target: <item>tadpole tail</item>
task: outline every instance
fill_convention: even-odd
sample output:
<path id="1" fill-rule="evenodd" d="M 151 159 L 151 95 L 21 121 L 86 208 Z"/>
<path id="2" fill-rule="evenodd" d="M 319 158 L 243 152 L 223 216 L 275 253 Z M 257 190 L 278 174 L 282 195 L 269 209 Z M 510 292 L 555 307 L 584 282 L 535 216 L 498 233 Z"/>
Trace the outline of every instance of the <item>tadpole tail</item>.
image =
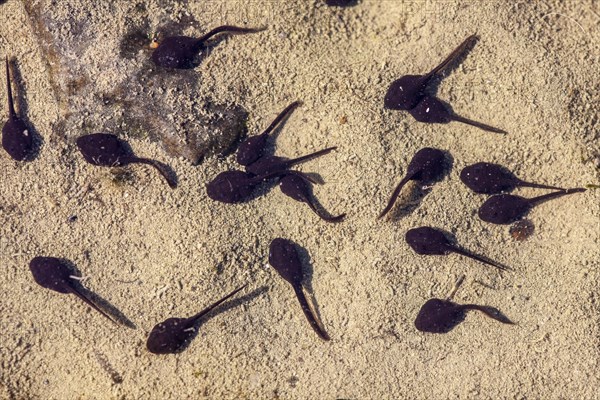
<path id="1" fill-rule="evenodd" d="M 390 198 L 387 205 L 378 217 L 378 219 L 380 219 L 384 216 L 391 210 L 399 195 L 403 187 L 412 177 L 413 176 L 406 176 L 406 177 L 402 179 L 395 189 Z"/>
<path id="2" fill-rule="evenodd" d="M 541 184 L 534 183 L 528 182 L 520 181 L 519 185 L 525 187 L 537 188 L 542 189 L 547 189 L 564 191 L 568 189 L 558 187 Z"/>
<path id="3" fill-rule="evenodd" d="M 231 293 L 212 304 L 207 307 L 198 313 L 188 319 L 188 321 L 194 322 L 201 318 L 212 310 L 219 305 L 230 298 L 243 289 L 248 285 L 246 284 L 242 286 L 231 292 Z"/>
<path id="4" fill-rule="evenodd" d="M 306 182 L 314 184 L 319 184 L 319 182 L 307 174 L 302 172 L 293 170 L 290 170 L 285 172 L 286 175 L 294 175 L 299 177 L 302 179 Z"/>
<path id="5" fill-rule="evenodd" d="M 481 129 L 487 131 L 495 133 L 504 134 L 508 134 L 508 132 L 498 128 L 479 122 L 466 118 L 456 115 L 452 115 L 451 118 L 453 120 L 467 124 Z"/>
<path id="6" fill-rule="evenodd" d="M 340 222 L 345 218 L 346 214 L 346 213 L 341 214 L 337 216 L 330 216 L 323 213 L 324 212 L 315 206 L 314 202 L 310 200 L 312 199 L 307 199 L 306 202 L 315 214 L 325 221 L 328 222 L 333 223 Z"/>
<path id="7" fill-rule="evenodd" d="M 309 323 L 313 329 L 318 335 L 322 339 L 326 341 L 330 341 L 330 337 L 316 318 L 313 312 L 303 291 L 301 286 L 297 285 L 293 285 L 294 290 L 299 301 L 302 309 Z"/>
<path id="8" fill-rule="evenodd" d="M 266 129 L 262 134 L 263 135 L 269 135 L 274 128 L 289 114 L 295 110 L 298 106 L 302 104 L 302 102 L 300 101 L 295 101 L 286 107 L 272 122 Z"/>
<path id="9" fill-rule="evenodd" d="M 155 168 L 163 177 L 171 188 L 174 189 L 177 187 L 177 182 L 171 174 L 162 163 L 151 159 L 135 157 L 131 157 L 128 161 L 134 163 L 139 163 L 149 165 Z"/>
<path id="10" fill-rule="evenodd" d="M 89 306 L 99 312 L 114 323 L 117 323 L 112 317 L 100 308 L 94 303 L 86 296 L 76 288 L 71 286 L 70 287 L 70 291 L 83 301 Z"/>
<path id="11" fill-rule="evenodd" d="M 497 268 L 503 271 L 509 270 L 510 268 L 501 264 L 478 255 L 464 250 L 460 248 L 452 246 L 450 250 L 461 255 L 465 256 L 483 263 Z"/>
<path id="12" fill-rule="evenodd" d="M 7 86 L 8 108 L 8 117 L 10 118 L 14 118 L 16 117 L 16 113 L 14 107 L 12 92 L 10 77 L 10 72 L 8 56 L 6 56 L 6 80 Z"/>
<path id="13" fill-rule="evenodd" d="M 483 312 L 487 316 L 502 323 L 514 325 L 515 323 L 513 322 L 496 308 L 488 306 L 482 306 L 474 304 L 466 304 L 461 307 L 466 310 L 475 310 Z"/>
<path id="14" fill-rule="evenodd" d="M 585 192 L 588 189 L 582 188 L 576 188 L 574 189 L 568 189 L 556 192 L 549 193 L 544 195 L 529 199 L 530 204 L 535 205 L 539 204 L 543 202 L 567 195 L 577 193 Z"/>
<path id="15" fill-rule="evenodd" d="M 443 61 L 429 73 L 425 77 L 430 78 L 440 73 L 450 64 L 463 53 L 466 49 L 468 47 L 477 39 L 477 36 L 474 34 L 467 38 Z"/>
<path id="16" fill-rule="evenodd" d="M 288 168 L 295 165 L 299 164 L 312 159 L 325 155 L 338 148 L 335 145 L 334 147 L 330 147 L 310 154 L 293 159 L 286 161 Z"/>
<path id="17" fill-rule="evenodd" d="M 213 29 L 198 39 L 197 42 L 201 44 L 215 35 L 224 32 L 241 34 L 254 33 L 262 31 L 266 29 L 266 27 L 260 28 L 245 28 L 227 25 L 223 25 Z"/>

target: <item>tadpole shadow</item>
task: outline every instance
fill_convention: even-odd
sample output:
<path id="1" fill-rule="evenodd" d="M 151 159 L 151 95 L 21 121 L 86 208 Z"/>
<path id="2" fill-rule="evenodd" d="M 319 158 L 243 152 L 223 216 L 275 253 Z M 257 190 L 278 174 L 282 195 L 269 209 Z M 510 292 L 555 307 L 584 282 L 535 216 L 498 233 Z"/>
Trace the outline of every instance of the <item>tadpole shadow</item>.
<path id="1" fill-rule="evenodd" d="M 408 197 L 408 202 L 403 203 L 398 202 L 391 211 L 391 220 L 396 222 L 410 215 L 419 208 L 422 202 L 431 191 L 433 189 L 433 185 L 441 181 L 447 177 L 453 168 L 454 164 L 454 159 L 450 152 L 446 150 L 441 150 L 444 155 L 444 170 L 442 175 L 438 180 L 426 182 L 416 179 L 415 184 L 411 185 L 411 190 Z"/>
<path id="2" fill-rule="evenodd" d="M 32 136 L 32 141 L 33 143 L 31 151 L 27 156 L 24 161 L 32 161 L 38 158 L 44 143 L 44 139 L 39 132 L 33 125 L 27 116 L 29 113 L 29 106 L 26 97 L 23 93 L 22 76 L 20 69 L 19 64 L 16 60 L 12 59 L 9 62 L 12 75 L 13 95 L 14 101 L 18 106 L 18 114 L 22 121 L 26 124 L 28 131 Z"/>
<path id="3" fill-rule="evenodd" d="M 199 334 L 201 325 L 210 319 L 220 314 L 239 306 L 245 302 L 249 302 L 268 291 L 269 287 L 265 285 L 245 295 L 238 298 L 227 301 L 204 316 L 194 324 L 194 333 L 175 353 L 181 353 L 187 349 Z"/>
<path id="4" fill-rule="evenodd" d="M 130 320 L 114 305 L 99 295 L 83 286 L 80 280 L 74 278 L 71 283 L 72 286 L 104 312 L 110 316 L 115 322 L 132 329 L 136 329 L 138 327 Z M 67 259 L 59 259 L 67 266 L 68 266 L 72 273 L 71 275 L 78 278 L 83 277 L 80 271 L 73 262 Z"/>
<path id="5" fill-rule="evenodd" d="M 442 81 L 444 79 L 458 68 L 458 66 L 462 64 L 468 55 L 479 41 L 481 39 L 477 35 L 474 40 L 453 60 L 445 67 L 442 73 L 434 77 L 427 86 L 425 93 L 434 96 L 436 95 L 438 91 Z M 450 111 L 451 107 L 446 103 L 444 103 Z M 430 67 L 434 68 L 435 66 Z"/>
<path id="6" fill-rule="evenodd" d="M 312 264 L 310 255 L 306 249 L 298 244 L 299 243 L 294 242 L 300 258 L 302 262 L 303 266 L 304 279 L 303 280 L 302 285 L 310 297 L 310 301 L 314 311 L 316 317 L 321 325 L 323 326 L 323 324 L 319 305 L 315 298 L 314 291 L 312 284 L 314 269 Z"/>
<path id="7" fill-rule="evenodd" d="M 431 191 L 431 187 L 424 186 L 417 183 L 412 185 L 406 202 L 400 203 L 396 206 L 395 206 L 390 214 L 390 219 L 395 222 L 399 221 L 399 220 L 412 214 L 421 204 L 423 200 Z"/>

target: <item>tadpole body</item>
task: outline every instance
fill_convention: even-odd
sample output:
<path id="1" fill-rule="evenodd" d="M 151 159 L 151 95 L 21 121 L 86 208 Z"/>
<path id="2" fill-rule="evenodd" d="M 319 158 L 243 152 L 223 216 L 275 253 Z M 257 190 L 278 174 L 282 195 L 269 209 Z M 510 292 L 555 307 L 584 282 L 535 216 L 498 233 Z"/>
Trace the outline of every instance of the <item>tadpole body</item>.
<path id="1" fill-rule="evenodd" d="M 443 151 L 433 148 L 423 148 L 414 155 L 407 168 L 406 174 L 394 190 L 387 205 L 378 218 L 382 218 L 391 210 L 401 191 L 407 182 L 414 180 L 419 181 L 425 185 L 430 184 L 439 180 L 443 177 L 445 169 L 445 156 Z"/>
<path id="2" fill-rule="evenodd" d="M 14 107 L 10 76 L 10 68 L 8 58 L 6 56 L 6 82 L 8 102 L 8 118 L 2 129 L 2 146 L 5 150 L 14 160 L 19 161 L 26 160 L 28 156 L 32 153 L 33 147 L 33 137 L 31 132 L 23 120 L 17 114 Z"/>
<path id="3" fill-rule="evenodd" d="M 74 270 L 63 260 L 55 257 L 38 257 L 33 258 L 30 262 L 29 267 L 35 281 L 39 285 L 45 288 L 64 294 L 74 294 L 88 305 L 103 315 L 111 321 L 115 322 L 110 316 L 101 309 L 83 292 L 78 288 L 73 277 Z"/>
<path id="4" fill-rule="evenodd" d="M 289 240 L 281 238 L 276 238 L 271 242 L 269 252 L 269 263 L 278 273 L 278 274 L 292 286 L 302 309 L 311 326 L 321 339 L 328 341 L 330 337 L 316 318 L 303 291 L 302 283 L 304 275 L 303 276 L 302 264 L 295 244 Z"/>
<path id="5" fill-rule="evenodd" d="M 196 334 L 196 326 L 199 320 L 216 307 L 246 287 L 246 285 L 244 285 L 204 309 L 191 317 L 185 318 L 169 318 L 153 327 L 147 340 L 146 347 L 151 353 L 158 354 L 171 354 L 180 352 L 191 340 Z"/>
<path id="6" fill-rule="evenodd" d="M 164 178 L 171 188 L 176 188 L 177 183 L 162 164 L 157 161 L 145 158 L 136 157 L 130 153 L 126 145 L 115 135 L 107 133 L 96 133 L 79 137 L 76 142 L 79 149 L 85 160 L 92 165 L 108 167 L 119 167 L 134 163 L 138 163 L 150 165 L 158 171 Z"/>
<path id="7" fill-rule="evenodd" d="M 476 193 L 485 194 L 497 194 L 512 190 L 516 187 L 528 187 L 545 189 L 566 190 L 563 188 L 533 183 L 524 181 L 518 178 L 510 171 L 501 165 L 483 162 L 479 162 L 468 166 L 463 169 L 460 174 L 461 181 L 469 188 Z"/>
<path id="8" fill-rule="evenodd" d="M 264 29 L 246 28 L 225 25 L 215 28 L 199 38 L 184 36 L 172 36 L 162 39 L 152 54 L 151 58 L 156 65 L 167 68 L 178 69 L 190 69 L 196 66 L 194 61 L 196 57 L 206 47 L 205 42 L 215 35 L 226 32 L 240 34 L 253 33 L 261 31 Z"/>
<path id="9" fill-rule="evenodd" d="M 432 227 L 422 226 L 424 227 L 415 228 L 408 230 L 405 235 L 405 240 L 416 253 L 422 255 L 447 255 L 450 253 L 456 253 L 473 259 L 488 265 L 504 270 L 509 269 L 505 266 L 478 255 L 474 254 L 452 244 L 441 230 Z"/>
<path id="10" fill-rule="evenodd" d="M 500 194 L 489 197 L 481 206 L 478 211 L 479 218 L 484 221 L 495 224 L 509 224 L 518 220 L 528 213 L 534 207 L 540 203 L 570 194 L 586 192 L 586 188 L 575 188 L 549 193 L 544 195 L 529 199 L 519 196 L 508 194 Z"/>
<path id="11" fill-rule="evenodd" d="M 262 156 L 269 135 L 273 130 L 284 118 L 295 110 L 301 103 L 300 101 L 296 101 L 287 106 L 273 121 L 265 130 L 262 134 L 249 137 L 239 145 L 237 153 L 237 161 L 240 165 L 247 166 L 254 162 Z"/>
<path id="12" fill-rule="evenodd" d="M 261 176 L 256 176 L 250 173 L 236 170 L 220 172 L 214 179 L 207 184 L 207 196 L 213 200 L 225 203 L 237 203 L 242 202 L 251 195 L 254 190 L 265 178 Z"/>
<path id="13" fill-rule="evenodd" d="M 425 95 L 425 90 L 433 78 L 437 76 L 450 64 L 457 58 L 477 39 L 476 35 L 471 35 L 466 39 L 441 63 L 425 75 L 405 75 L 394 81 L 389 87 L 384 99 L 384 107 L 388 109 L 408 111 L 416 107 L 419 102 L 421 102 Z"/>

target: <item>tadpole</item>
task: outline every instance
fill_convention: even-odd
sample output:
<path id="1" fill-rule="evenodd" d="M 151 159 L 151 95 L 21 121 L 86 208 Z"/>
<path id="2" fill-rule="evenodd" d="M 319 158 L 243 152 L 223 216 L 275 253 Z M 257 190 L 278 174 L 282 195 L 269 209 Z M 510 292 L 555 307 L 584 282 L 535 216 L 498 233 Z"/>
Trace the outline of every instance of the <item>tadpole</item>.
<path id="1" fill-rule="evenodd" d="M 474 192 L 482 194 L 496 194 L 507 191 L 510 191 L 516 187 L 529 187 L 547 189 L 564 190 L 566 189 L 557 187 L 523 181 L 515 176 L 513 173 L 501 165 L 483 162 L 480 162 L 466 167 L 461 171 L 460 176 L 461 181 Z"/>
<path id="2" fill-rule="evenodd" d="M 207 196 L 213 200 L 225 203 L 237 203 L 245 200 L 263 180 L 262 176 L 256 176 L 247 172 L 236 170 L 220 172 L 214 179 L 207 184 Z"/>
<path id="3" fill-rule="evenodd" d="M 451 294 L 444 300 L 436 298 L 429 299 L 423 305 L 419 311 L 414 323 L 416 329 L 422 332 L 435 333 L 448 333 L 457 325 L 465 319 L 467 311 L 472 310 L 477 310 L 482 312 L 487 316 L 493 319 L 506 324 L 515 324 L 494 307 L 471 304 L 458 304 L 450 301 L 454 294 L 464 279 L 464 274 L 456 284 Z"/>
<path id="4" fill-rule="evenodd" d="M 237 161 L 240 165 L 247 166 L 254 162 L 262 156 L 269 135 L 274 128 L 288 115 L 295 110 L 298 106 L 302 104 L 300 101 L 296 101 L 287 106 L 273 121 L 262 134 L 249 137 L 243 142 L 240 145 L 237 152 Z"/>
<path id="5" fill-rule="evenodd" d="M 407 182 L 411 180 L 421 181 L 425 185 L 430 184 L 443 178 L 445 168 L 444 163 L 444 153 L 440 150 L 432 148 L 423 148 L 414 155 L 408 166 L 405 176 L 395 188 L 387 205 L 378 218 L 381 218 L 389 212 L 392 208 L 402 189 Z"/>
<path id="6" fill-rule="evenodd" d="M 493 266 L 501 270 L 509 269 L 505 266 L 478 255 L 474 254 L 452 244 L 445 235 L 443 231 L 431 227 L 423 226 L 424 227 L 415 228 L 408 230 L 405 235 L 405 240 L 416 253 L 422 255 L 447 255 L 453 252 L 473 259 L 488 265 Z"/>
<path id="7" fill-rule="evenodd" d="M 496 133 L 506 134 L 507 132 L 498 128 L 459 116 L 451 112 L 442 101 L 433 96 L 425 95 L 416 106 L 408 111 L 417 121 L 425 123 L 448 123 L 452 121 L 457 121 L 488 131 Z"/>
<path id="8" fill-rule="evenodd" d="M 358 0 L 325 0 L 326 5 L 336 7 L 347 7 L 356 5 L 358 2 Z"/>
<path id="9" fill-rule="evenodd" d="M 279 186 L 280 190 L 286 195 L 297 201 L 305 203 L 310 207 L 313 212 L 322 219 L 328 222 L 339 222 L 343 220 L 346 215 L 345 213 L 335 216 L 326 215 L 321 209 L 316 206 L 313 200 L 309 184 L 303 176 L 295 174 L 286 174 L 280 179 Z"/>
<path id="10" fill-rule="evenodd" d="M 258 159 L 254 162 L 246 167 L 246 171 L 258 176 L 263 175 L 265 176 L 284 172 L 293 166 L 327 154 L 338 148 L 334 146 L 303 156 L 293 159 L 289 159 L 273 155 L 263 156 Z"/>
<path id="11" fill-rule="evenodd" d="M 390 85 L 384 99 L 384 104 L 385 108 L 395 110 L 410 110 L 417 106 L 422 100 L 425 95 L 424 91 L 432 79 L 439 74 L 452 62 L 457 58 L 477 39 L 476 35 L 471 35 L 466 39 L 440 64 L 428 73 L 424 75 L 405 75 L 396 80 Z"/>
<path id="12" fill-rule="evenodd" d="M 33 147 L 33 136 L 24 121 L 15 112 L 10 79 L 10 70 L 8 58 L 6 56 L 6 79 L 8 103 L 8 118 L 2 129 L 2 146 L 11 157 L 17 161 L 23 161 L 31 154 Z"/>
<path id="13" fill-rule="evenodd" d="M 76 141 L 78 147 L 83 156 L 88 163 L 98 166 L 113 167 L 119 167 L 134 163 L 146 164 L 155 168 L 164 178 L 172 189 L 177 187 L 176 181 L 167 170 L 165 166 L 157 161 L 132 155 L 126 145 L 115 135 L 107 133 L 96 133 L 79 137 Z"/>
<path id="14" fill-rule="evenodd" d="M 246 287 L 248 285 L 244 285 L 216 302 L 207 307 L 192 317 L 186 318 L 169 318 L 162 322 L 154 326 L 148 337 L 146 347 L 151 353 L 158 354 L 172 354 L 181 352 L 196 334 L 196 325 L 200 319 L 219 305 Z"/>
<path id="15" fill-rule="evenodd" d="M 508 194 L 504 194 L 494 195 L 488 198 L 480 207 L 478 213 L 479 218 L 484 221 L 495 224 L 509 224 L 519 219 L 528 213 L 532 208 L 541 203 L 550 200 L 566 195 L 584 192 L 588 189 L 582 188 L 576 188 L 574 189 L 568 189 L 550 193 L 544 195 L 529 199 L 520 196 Z"/>
<path id="16" fill-rule="evenodd" d="M 311 326 L 321 339 L 328 341 L 330 337 L 315 316 L 305 295 L 302 288 L 303 275 L 302 264 L 295 244 L 289 240 L 281 238 L 276 238 L 270 243 L 269 258 L 269 263 L 279 274 L 283 279 L 290 283 L 295 292 L 303 311 Z"/>
<path id="17" fill-rule="evenodd" d="M 151 58 L 155 64 L 165 68 L 184 69 L 195 68 L 194 60 L 198 53 L 206 48 L 205 42 L 212 37 L 217 34 L 226 32 L 239 34 L 254 33 L 264 30 L 266 28 L 245 28 L 226 25 L 215 28 L 199 38 L 184 36 L 174 36 L 166 37 L 159 42 L 158 46 L 152 54 Z"/>
<path id="18" fill-rule="evenodd" d="M 74 294 L 88 305 L 100 313 L 113 322 L 115 322 L 112 318 L 95 304 L 91 300 L 87 295 L 78 288 L 74 281 L 76 280 L 75 272 L 64 260 L 53 257 L 42 257 L 38 256 L 31 260 L 29 266 L 31 272 L 36 283 L 43 287 L 60 293 L 69 294 Z"/>

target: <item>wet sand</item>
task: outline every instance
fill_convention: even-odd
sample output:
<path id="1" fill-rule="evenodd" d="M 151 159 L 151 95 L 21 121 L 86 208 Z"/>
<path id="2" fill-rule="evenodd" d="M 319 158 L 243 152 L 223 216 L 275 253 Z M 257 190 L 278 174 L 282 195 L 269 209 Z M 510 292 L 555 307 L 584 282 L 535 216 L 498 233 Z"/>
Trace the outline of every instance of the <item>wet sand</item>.
<path id="1" fill-rule="evenodd" d="M 458 180 L 461 169 L 480 160 L 505 165 L 525 180 L 576 188 L 600 181 L 596 158 L 600 152 L 598 121 L 599 10 L 596 2 L 515 3 L 363 1 L 351 8 L 329 8 L 319 1 L 257 2 L 218 0 L 207 2 L 144 1 L 144 11 L 135 11 L 135 4 L 116 6 L 76 2 L 39 3 L 56 18 L 71 19 L 96 34 L 79 63 L 87 63 L 93 92 L 102 93 L 128 78 L 127 74 L 148 52 L 142 49 L 133 60 L 123 60 L 115 50 L 129 28 L 147 19 L 150 31 L 172 21 L 184 34 L 200 35 L 218 25 L 267 26 L 263 33 L 226 37 L 192 73 L 197 74 L 199 99 L 209 96 L 225 104 L 241 104 L 249 112 L 248 133 L 257 135 L 291 101 L 304 101 L 276 134 L 276 154 L 291 157 L 336 145 L 337 151 L 298 168 L 321 175 L 325 184 L 314 186 L 315 197 L 333 214 L 348 212 L 345 222 L 329 225 L 275 187 L 248 203 L 230 206 L 209 200 L 204 185 L 220 171 L 237 168 L 234 155 L 208 157 L 199 165 L 169 155 L 159 143 L 118 130 L 137 154 L 166 162 L 178 175 L 179 187 L 172 191 L 155 171 L 145 166 L 127 166 L 133 177 L 121 184 L 109 170 L 86 164 L 72 138 L 102 130 L 93 116 L 105 112 L 101 103 L 89 106 L 91 126 L 60 124 L 69 118 L 36 29 L 22 2 L 9 0 L 0 7 L 0 57 L 13 56 L 19 77 L 13 87 L 27 118 L 44 140 L 39 156 L 32 162 L 16 163 L 3 152 L 0 156 L 0 227 L 1 287 L 0 398 L 90 399 L 271 398 L 297 399 L 594 398 L 598 385 L 600 226 L 599 192 L 591 190 L 540 205 L 529 214 L 536 230 L 526 242 L 514 241 L 507 226 L 490 225 L 477 219 L 477 209 L 486 197 L 472 193 Z M 508 135 L 497 135 L 461 124 L 429 125 L 416 122 L 408 113 L 383 109 L 383 98 L 389 84 L 403 74 L 427 72 L 473 32 L 481 39 L 439 85 L 437 95 L 452 105 L 455 113 L 505 129 Z M 75 298 L 48 291 L 35 284 L 27 264 L 38 255 L 68 258 L 86 277 L 85 286 L 126 315 L 136 329 L 116 325 Z M 290 238 L 306 249 L 307 287 L 332 341 L 323 343 L 310 328 L 289 285 L 267 265 L 269 243 L 276 237 Z M 447 335 L 424 334 L 412 324 L 421 305 L 430 297 L 445 297 L 461 274 L 467 277 L 453 300 L 496 307 L 517 324 L 505 326 L 475 311 Z M 248 288 L 203 323 L 195 340 L 180 355 L 156 356 L 145 350 L 146 336 L 156 323 L 170 316 L 187 317 L 247 282 Z M 398 217 L 376 220 L 415 151 L 428 145 L 451 153 L 453 169 L 422 198 L 410 197 L 417 184 L 405 188 Z M 512 267 L 504 273 L 457 255 L 430 257 L 416 255 L 403 240 L 407 230 L 424 224 L 445 229 L 465 248 Z M 78 24 L 65 24 L 56 30 L 71 41 Z M 163 100 L 177 102 L 177 93 L 165 87 Z M 516 193 L 530 198 L 542 192 L 533 189 L 518 189 Z M 6 89 L 0 84 L 0 99 L 6 99 Z M 201 29 L 188 25 L 191 16 Z"/>

